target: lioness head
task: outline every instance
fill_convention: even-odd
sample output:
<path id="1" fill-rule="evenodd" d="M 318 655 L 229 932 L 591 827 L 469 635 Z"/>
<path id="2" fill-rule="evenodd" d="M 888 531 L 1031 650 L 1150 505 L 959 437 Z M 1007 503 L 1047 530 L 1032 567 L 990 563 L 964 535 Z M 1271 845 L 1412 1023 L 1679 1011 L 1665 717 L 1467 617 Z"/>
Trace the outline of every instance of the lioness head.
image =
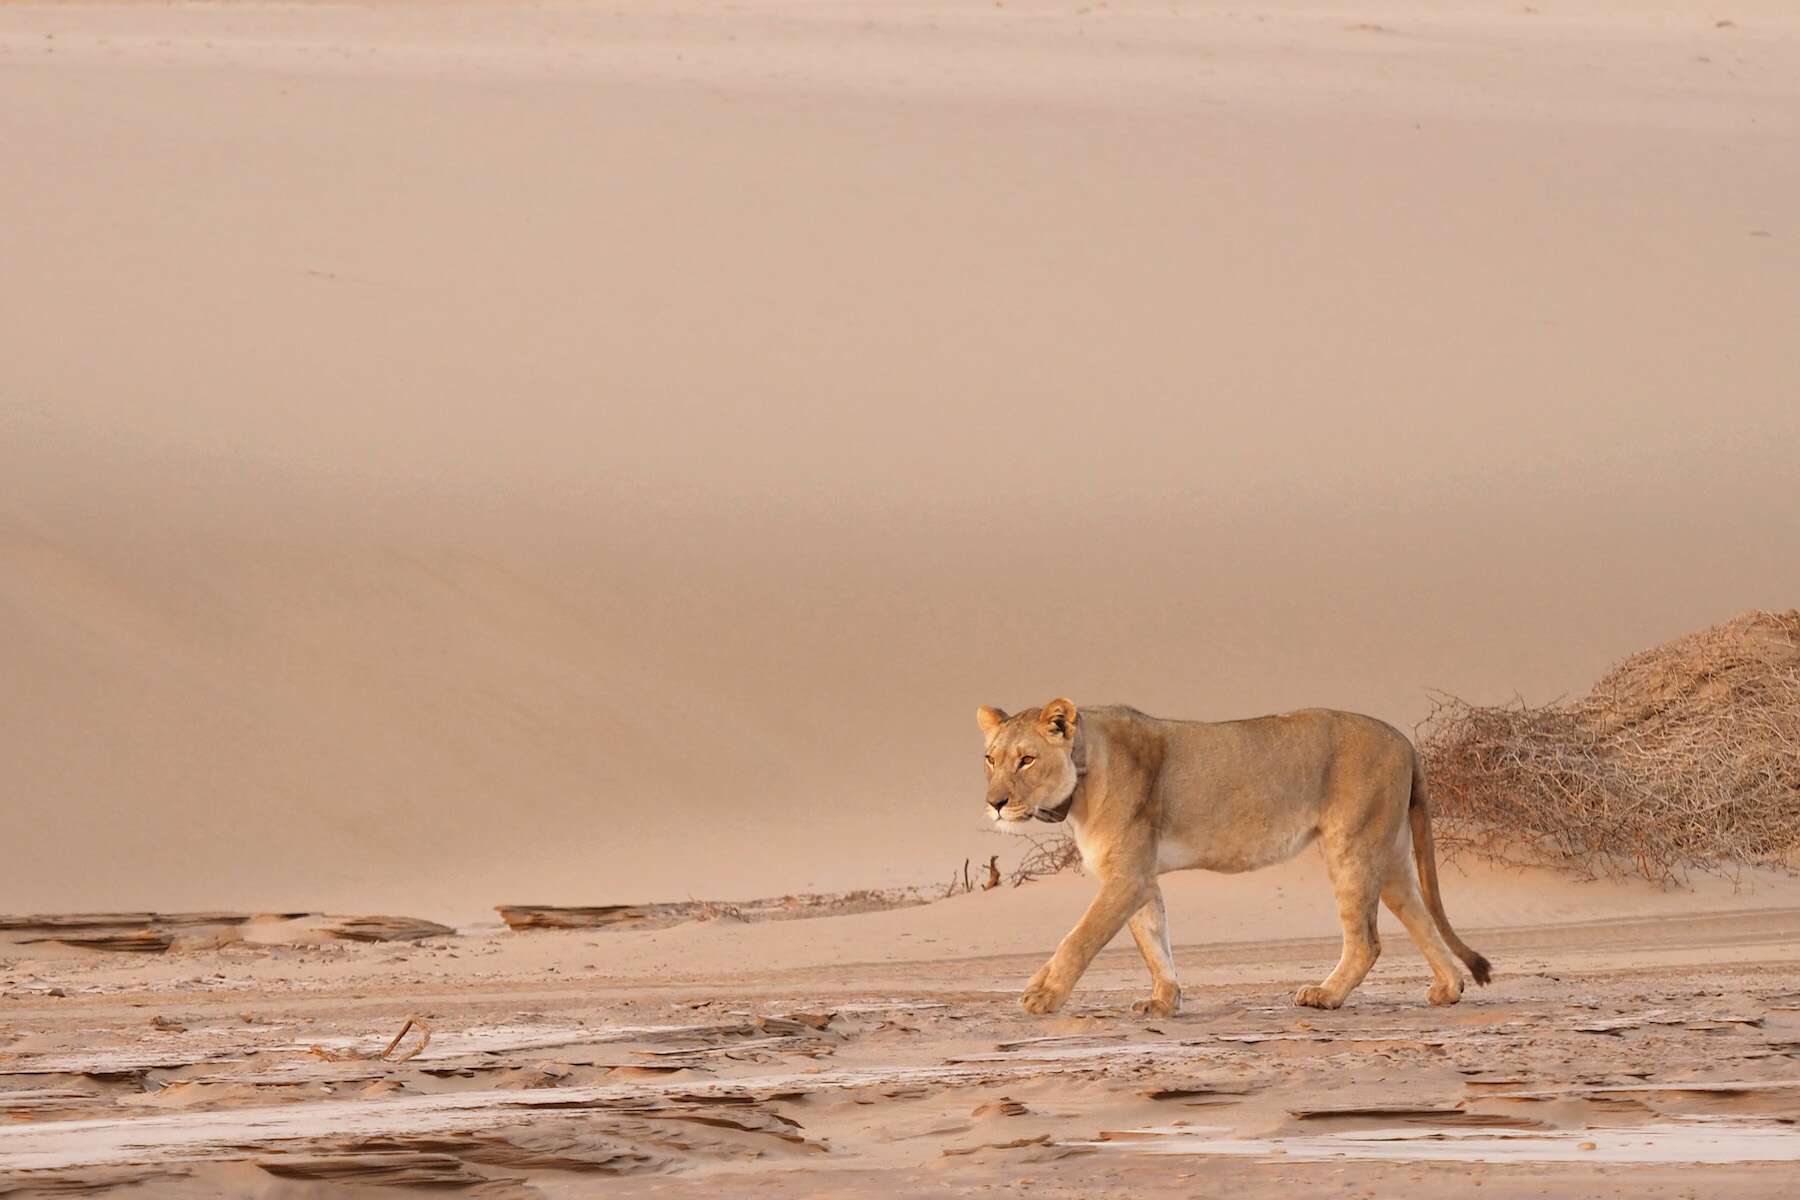
<path id="1" fill-rule="evenodd" d="M 987 806 L 990 819 L 1002 828 L 1017 831 L 1030 819 L 1055 823 L 1067 818 L 1080 778 L 1073 755 L 1080 716 L 1072 701 L 1058 698 L 1037 709 L 1028 709 L 1010 717 L 1000 709 L 982 705 L 976 715 L 986 740 Z"/>

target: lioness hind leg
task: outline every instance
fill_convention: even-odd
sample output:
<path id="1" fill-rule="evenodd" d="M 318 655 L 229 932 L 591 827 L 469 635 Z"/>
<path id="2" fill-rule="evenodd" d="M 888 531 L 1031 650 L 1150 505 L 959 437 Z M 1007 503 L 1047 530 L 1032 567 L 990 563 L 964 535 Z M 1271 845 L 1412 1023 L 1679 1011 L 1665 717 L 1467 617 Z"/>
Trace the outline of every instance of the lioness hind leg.
<path id="1" fill-rule="evenodd" d="M 1422 897 L 1416 872 L 1409 853 L 1397 857 L 1382 893 L 1382 899 L 1403 924 L 1425 958 L 1434 976 L 1434 982 L 1428 992 L 1428 1000 L 1435 1005 L 1455 1004 L 1462 996 L 1464 982 L 1453 955 Z"/>
<path id="2" fill-rule="evenodd" d="M 1321 984 L 1302 987 L 1295 996 L 1296 1005 L 1327 1009 L 1337 1009 L 1364 978 L 1379 956 L 1380 946 L 1376 923 L 1381 882 L 1367 863 L 1348 853 L 1325 846 L 1324 850 L 1328 870 L 1337 898 L 1344 939 L 1340 960 L 1332 972 Z"/>
<path id="3" fill-rule="evenodd" d="M 1175 974 L 1163 896 L 1158 885 L 1153 885 L 1151 896 L 1130 919 L 1129 928 L 1150 972 L 1153 990 L 1148 998 L 1133 1003 L 1132 1012 L 1155 1017 L 1172 1016 L 1179 1012 L 1181 993 Z"/>

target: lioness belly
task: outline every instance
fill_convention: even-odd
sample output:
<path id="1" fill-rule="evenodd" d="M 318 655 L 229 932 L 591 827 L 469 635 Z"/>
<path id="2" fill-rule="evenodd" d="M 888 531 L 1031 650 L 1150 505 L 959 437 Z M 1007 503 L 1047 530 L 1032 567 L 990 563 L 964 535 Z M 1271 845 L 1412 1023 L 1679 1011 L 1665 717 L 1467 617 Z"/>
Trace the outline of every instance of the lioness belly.
<path id="1" fill-rule="evenodd" d="M 1282 831 L 1273 838 L 1255 841 L 1235 838 L 1198 845 L 1177 836 L 1165 836 L 1158 841 L 1156 867 L 1158 873 L 1190 869 L 1200 869 L 1226 873 L 1241 873 L 1280 863 L 1294 856 L 1317 836 L 1316 827 Z"/>

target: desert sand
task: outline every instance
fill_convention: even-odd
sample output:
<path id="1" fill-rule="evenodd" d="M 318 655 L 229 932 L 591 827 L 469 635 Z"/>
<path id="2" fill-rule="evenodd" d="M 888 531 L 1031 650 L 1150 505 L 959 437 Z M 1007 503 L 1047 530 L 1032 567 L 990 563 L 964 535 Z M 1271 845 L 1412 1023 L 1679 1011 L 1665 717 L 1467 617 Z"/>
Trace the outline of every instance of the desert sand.
<path id="1" fill-rule="evenodd" d="M 1412 726 L 1438 687 L 1480 702 L 1574 694 L 1620 656 L 1751 607 L 1789 607 L 1800 586 L 1794 297 L 1800 293 L 1800 17 L 1786 0 L 1180 4 L 676 3 L 0 5 L 0 526 L 0 738 L 10 819 L 0 910 L 333 908 L 473 921 L 495 903 L 595 904 L 922 883 L 980 855 L 978 703 L 1017 708 L 1058 695 L 1204 719 L 1328 704 Z"/>
<path id="2" fill-rule="evenodd" d="M 1015 994 L 1086 904 L 1093 881 L 1069 876 L 881 911 L 632 931 L 509 932 L 493 906 L 712 900 L 942 884 L 965 860 L 1018 851 L 984 832 L 976 705 L 1127 702 L 1167 716 L 1222 718 L 1330 704 L 1413 727 L 1438 687 L 1480 703 L 1574 695 L 1628 652 L 1799 593 L 1800 14 L 1789 0 L 1258 0 L 1251 2 L 250 3 L 0 3 L 0 914 L 217 910 L 255 918 L 96 951 L 0 928 L 0 1190 L 295 1198 L 430 1185 L 486 1196 L 1279 1196 L 1485 1189 L 1483 1194 L 1788 1195 L 1800 1149 L 1800 884 L 1763 870 L 1665 888 L 1464 864 L 1444 874 L 1449 913 L 1499 975 L 1454 1009 L 1424 1005 L 1425 968 L 1400 932 L 1349 1007 L 1329 1014 L 1288 1007 L 1336 959 L 1336 920 L 1315 854 L 1250 877 L 1166 880 L 1186 1011 L 1162 1022 L 1128 1017 L 1144 976 L 1129 941 L 1107 950 L 1057 1018 L 1023 1017 Z M 331 919 L 379 913 L 444 923 L 416 942 L 346 943 Z"/>
<path id="3" fill-rule="evenodd" d="M 1387 954 L 1349 1006 L 1330 1014 L 1290 1007 L 1294 987 L 1320 978 L 1338 954 L 1320 865 L 1311 854 L 1244 880 L 1186 873 L 1165 882 L 1187 1001 L 1181 1016 L 1147 1021 L 1127 1014 L 1147 980 L 1129 941 L 1104 953 L 1060 1015 L 1028 1019 L 1015 1007 L 1016 988 L 1087 901 L 1092 885 L 1070 876 L 881 913 L 762 923 L 723 919 L 646 932 L 506 932 L 490 926 L 403 944 L 352 945 L 315 937 L 298 922 L 256 921 L 223 945 L 128 955 L 37 944 L 0 948 L 0 1188 L 113 1189 L 149 1196 L 307 1196 L 322 1188 L 479 1187 L 492 1196 L 638 1195 L 1173 1196 L 1223 1188 L 1276 1197 L 1300 1186 L 1382 1193 L 1478 1183 L 1490 1194 L 1786 1195 L 1799 1154 L 1800 878 L 1755 872 L 1674 892 L 1640 882 L 1579 884 L 1539 872 L 1446 871 L 1446 893 L 1459 926 L 1499 967 L 1496 981 L 1451 1009 L 1424 1004 L 1428 971 L 1400 930 L 1384 929 Z M 431 1041 L 404 1062 L 372 1059 L 411 1015 L 426 1021 Z M 392 1057 L 420 1044 L 415 1028 Z"/>

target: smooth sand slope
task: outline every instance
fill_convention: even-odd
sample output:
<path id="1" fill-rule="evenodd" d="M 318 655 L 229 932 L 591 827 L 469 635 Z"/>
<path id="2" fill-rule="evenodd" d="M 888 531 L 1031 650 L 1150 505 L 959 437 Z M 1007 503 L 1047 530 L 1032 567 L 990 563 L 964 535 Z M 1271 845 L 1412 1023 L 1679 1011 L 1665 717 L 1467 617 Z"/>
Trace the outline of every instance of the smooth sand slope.
<path id="1" fill-rule="evenodd" d="M 1800 589 L 1800 511 L 1793 502 L 1800 279 L 1800 19 L 1789 2 L 1078 4 L 772 3 L 737 4 L 9 5 L 0 8 L 0 753 L 5 766 L 0 912 L 134 907 L 387 909 L 466 921 L 498 902 L 654 901 L 925 881 L 996 847 L 980 833 L 975 704 L 1125 700 L 1168 715 L 1225 716 L 1328 703 L 1412 724 L 1434 685 L 1482 700 L 1576 692 L 1620 655 L 1752 606 L 1790 606 Z"/>

